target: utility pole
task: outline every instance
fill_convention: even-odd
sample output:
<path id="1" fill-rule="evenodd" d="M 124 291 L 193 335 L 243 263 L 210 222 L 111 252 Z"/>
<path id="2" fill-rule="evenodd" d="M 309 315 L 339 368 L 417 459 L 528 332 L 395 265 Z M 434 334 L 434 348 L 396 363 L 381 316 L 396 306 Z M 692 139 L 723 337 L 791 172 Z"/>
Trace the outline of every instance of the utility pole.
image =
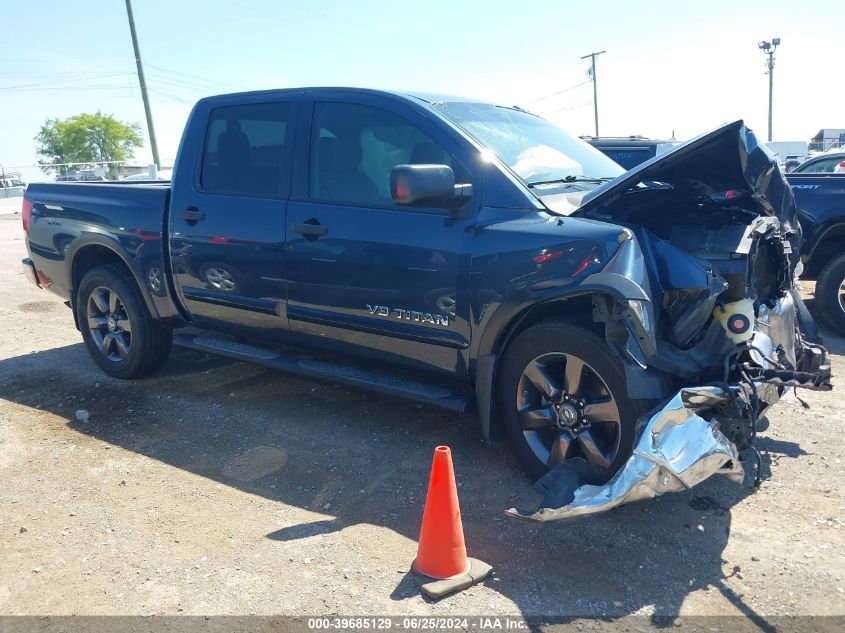
<path id="1" fill-rule="evenodd" d="M 773 93 L 773 81 L 774 53 L 777 47 L 781 43 L 781 39 L 776 37 L 771 42 L 765 41 L 758 43 L 758 48 L 762 50 L 768 57 L 766 64 L 769 77 L 768 115 L 768 142 L 772 142 L 772 127 Z"/>
<path id="2" fill-rule="evenodd" d="M 153 157 L 153 161 L 157 170 L 161 167 L 151 111 L 147 91 L 143 68 L 135 27 L 133 14 L 131 6 L 131 0 L 125 0 L 130 29 L 140 86 L 141 94 L 144 107 L 147 124 L 149 139 Z"/>
<path id="3" fill-rule="evenodd" d="M 607 52 L 605 51 L 598 52 L 594 52 L 581 57 L 582 60 L 589 58 L 591 59 L 591 69 L 588 71 L 593 83 L 594 103 L 595 129 L 595 136 L 599 137 L 599 125 L 597 99 L 597 90 L 596 67 L 595 63 L 596 57 Z"/>

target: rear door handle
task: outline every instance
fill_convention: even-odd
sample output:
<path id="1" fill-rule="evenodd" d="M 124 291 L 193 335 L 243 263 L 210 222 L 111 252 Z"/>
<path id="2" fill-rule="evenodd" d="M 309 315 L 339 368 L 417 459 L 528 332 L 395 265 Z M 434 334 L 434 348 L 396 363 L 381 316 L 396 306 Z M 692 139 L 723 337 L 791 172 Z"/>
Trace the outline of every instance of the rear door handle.
<path id="1" fill-rule="evenodd" d="M 180 213 L 179 218 L 188 222 L 197 222 L 205 219 L 205 214 L 199 210 L 196 206 L 191 205 L 185 210 Z"/>
<path id="2" fill-rule="evenodd" d="M 328 235 L 328 228 L 319 224 L 305 223 L 297 223 L 293 225 L 293 231 L 307 237 L 318 237 Z"/>

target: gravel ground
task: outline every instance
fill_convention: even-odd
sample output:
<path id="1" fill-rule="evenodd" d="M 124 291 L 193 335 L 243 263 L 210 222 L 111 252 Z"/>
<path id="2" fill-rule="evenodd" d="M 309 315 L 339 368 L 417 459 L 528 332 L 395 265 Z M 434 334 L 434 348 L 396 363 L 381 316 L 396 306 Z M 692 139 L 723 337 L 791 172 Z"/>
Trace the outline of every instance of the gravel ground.
<path id="1" fill-rule="evenodd" d="M 581 617 L 744 615 L 758 623 L 782 616 L 845 614 L 845 505 L 843 501 L 843 417 L 839 391 L 801 394 L 811 409 L 807 410 L 791 394 L 770 414 L 771 427 L 759 438 L 768 478 L 758 491 L 716 477 L 690 491 L 624 507 L 603 515 L 568 523 L 537 525 L 504 518 L 503 509 L 535 498 L 504 443 L 481 441 L 476 420 L 183 350 L 175 350 L 168 365 L 151 377 L 129 383 L 104 376 L 88 358 L 69 311 L 55 296 L 28 285 L 18 265 L 25 253 L 18 216 L 0 216 L 0 269 L 8 289 L 0 295 L 0 615 L 223 614 L 500 614 Z M 452 446 L 469 554 L 493 564 L 496 575 L 483 584 L 435 603 L 422 597 L 408 572 L 414 556 L 432 449 L 440 443 Z M 842 374 L 845 341 L 825 330 L 836 374 Z M 88 420 L 75 417 L 84 408 Z"/>

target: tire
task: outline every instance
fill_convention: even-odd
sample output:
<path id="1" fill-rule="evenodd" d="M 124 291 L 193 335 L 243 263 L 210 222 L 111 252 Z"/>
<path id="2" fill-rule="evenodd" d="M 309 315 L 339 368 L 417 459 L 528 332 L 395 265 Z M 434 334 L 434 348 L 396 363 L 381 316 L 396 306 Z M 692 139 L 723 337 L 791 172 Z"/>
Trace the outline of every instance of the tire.
<path id="1" fill-rule="evenodd" d="M 172 344 L 172 332 L 157 325 L 150 316 L 135 280 L 126 270 L 118 266 L 109 265 L 94 268 L 83 277 L 77 293 L 76 312 L 84 341 L 90 355 L 104 372 L 116 378 L 127 379 L 140 377 L 161 367 L 167 360 Z"/>
<path id="2" fill-rule="evenodd" d="M 800 330 L 805 340 L 813 344 L 824 345 L 817 325 L 797 290 L 793 288 L 790 292 L 792 298 L 796 309 L 797 322 Z"/>
<path id="3" fill-rule="evenodd" d="M 845 334 L 845 285 L 845 253 L 828 262 L 822 270 L 818 278 L 815 295 L 826 318 L 840 333 Z"/>
<path id="4" fill-rule="evenodd" d="M 533 478 L 540 478 L 563 459 L 582 457 L 606 472 L 608 479 L 621 467 L 632 453 L 637 419 L 652 402 L 633 400 L 628 397 L 624 369 L 605 341 L 591 330 L 560 320 L 549 320 L 530 327 L 515 337 L 504 353 L 496 384 L 498 410 L 505 434 L 523 469 Z M 580 388 L 570 389 L 575 380 L 565 378 L 568 368 L 576 375 L 581 360 Z M 549 389 L 539 389 L 538 383 L 551 388 L 552 398 L 548 397 Z"/>

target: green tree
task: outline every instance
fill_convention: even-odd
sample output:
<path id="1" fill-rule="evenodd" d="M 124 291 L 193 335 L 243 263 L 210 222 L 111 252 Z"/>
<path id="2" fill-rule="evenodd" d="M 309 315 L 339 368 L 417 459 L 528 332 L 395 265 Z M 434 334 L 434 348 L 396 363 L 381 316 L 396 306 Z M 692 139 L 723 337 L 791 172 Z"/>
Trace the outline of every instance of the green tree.
<path id="1" fill-rule="evenodd" d="M 95 114 L 84 113 L 64 119 L 48 119 L 35 137 L 37 154 L 45 159 L 38 162 L 45 173 L 66 171 L 54 166 L 50 163 L 87 163 L 123 161 L 133 157 L 135 148 L 141 147 L 143 143 L 140 125 L 136 123 L 128 123 L 117 120 L 111 115 L 104 115 L 99 111 Z M 109 173 L 113 176 L 116 170 L 114 165 L 108 165 Z"/>

